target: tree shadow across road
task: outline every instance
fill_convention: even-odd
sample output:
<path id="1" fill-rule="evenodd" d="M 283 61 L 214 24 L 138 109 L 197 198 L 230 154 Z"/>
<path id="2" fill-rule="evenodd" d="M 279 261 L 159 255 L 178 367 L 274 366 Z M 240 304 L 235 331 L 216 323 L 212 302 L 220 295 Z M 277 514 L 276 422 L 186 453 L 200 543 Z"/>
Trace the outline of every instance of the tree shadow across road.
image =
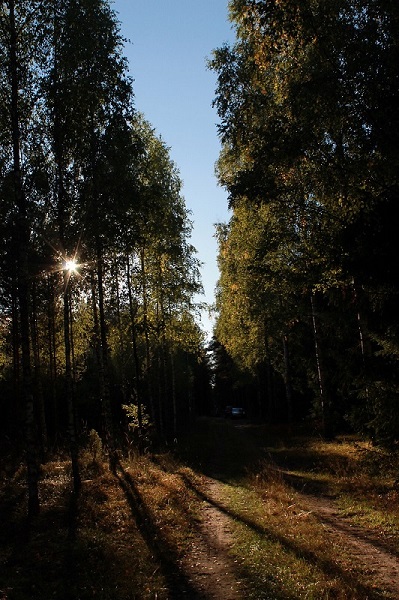
<path id="1" fill-rule="evenodd" d="M 154 560 L 154 566 L 161 569 L 163 575 L 168 589 L 165 596 L 168 600 L 179 600 L 183 598 L 198 600 L 202 597 L 197 592 L 180 566 L 179 557 L 175 548 L 171 545 L 162 532 L 162 528 L 156 525 L 154 518 L 146 506 L 145 498 L 143 497 L 131 475 L 125 470 L 119 461 L 115 474 L 124 493 L 134 519 L 140 533 L 152 555 Z"/>
<path id="2" fill-rule="evenodd" d="M 255 520 L 237 511 L 230 508 L 224 503 L 217 501 L 207 494 L 194 482 L 187 475 L 182 474 L 186 485 L 204 502 L 212 506 L 219 511 L 227 516 L 235 522 L 241 524 L 254 532 L 259 536 L 266 537 L 271 541 L 278 544 L 285 550 L 295 555 L 298 559 L 307 561 L 309 563 L 316 566 L 329 577 L 336 577 L 347 584 L 349 588 L 354 586 L 353 575 L 347 572 L 336 563 L 326 559 L 314 552 L 305 548 L 288 537 L 260 524 Z M 371 587 L 357 582 L 356 585 L 356 590 L 360 597 L 371 600 L 383 597 Z M 279 599 L 291 597 L 281 592 Z"/>
<path id="3" fill-rule="evenodd" d="M 309 466 L 309 479 L 285 473 L 280 463 L 275 463 L 274 456 L 283 457 L 284 453 L 278 449 L 274 453 L 272 446 L 277 441 L 270 439 L 266 428 L 253 426 L 244 422 L 227 422 L 221 419 L 201 421 L 186 446 L 182 445 L 182 456 L 196 472 L 232 486 L 241 491 L 262 467 L 267 463 L 267 467 L 286 489 L 292 488 L 306 494 L 329 498 L 329 486 L 316 478 L 312 480 L 311 472 L 320 458 L 305 449 L 303 453 L 297 449 L 297 456 L 293 447 L 288 449 L 289 466 L 302 464 L 304 473 Z M 207 492 L 207 486 L 198 485 L 198 478 L 193 478 L 184 473 L 185 484 L 203 501 L 229 517 L 232 521 L 252 532 L 259 540 L 268 539 L 272 544 L 276 544 L 299 561 L 304 561 L 324 574 L 327 579 L 341 581 L 343 589 L 348 588 L 349 598 L 358 598 L 379 599 L 392 596 L 386 596 L 387 590 L 383 590 L 357 569 L 351 567 L 334 553 L 320 552 L 318 546 L 294 531 L 290 531 L 281 523 L 259 519 L 257 515 L 250 512 L 245 504 L 245 491 L 243 491 L 243 510 L 235 503 L 230 501 L 227 490 L 217 498 Z M 293 501 L 297 507 L 291 509 L 287 504 L 288 513 L 306 514 L 306 510 L 300 507 L 301 499 L 297 498 Z M 288 598 L 282 588 L 276 598 Z M 311 521 L 324 523 L 314 514 Z M 337 535 L 344 533 L 346 529 L 337 527 Z M 265 502 L 265 497 L 259 495 L 259 503 Z M 252 575 L 247 569 L 245 576 L 251 579 Z M 264 487 L 267 494 L 268 482 L 264 481 Z M 364 563 L 363 568 L 368 572 L 368 567 Z M 341 543 L 345 543 L 341 536 Z"/>

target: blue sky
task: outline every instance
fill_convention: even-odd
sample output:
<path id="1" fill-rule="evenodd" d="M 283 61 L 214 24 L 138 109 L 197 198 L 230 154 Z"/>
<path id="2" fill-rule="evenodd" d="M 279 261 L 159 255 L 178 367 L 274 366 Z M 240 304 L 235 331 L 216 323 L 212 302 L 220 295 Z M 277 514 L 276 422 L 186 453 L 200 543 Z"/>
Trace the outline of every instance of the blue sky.
<path id="1" fill-rule="evenodd" d="M 215 96 L 216 76 L 206 68 L 206 59 L 211 56 L 212 50 L 235 38 L 228 19 L 227 0 L 115 0 L 112 5 L 119 19 L 122 35 L 129 40 L 124 49 L 134 81 L 135 103 L 138 110 L 143 113 L 170 149 L 170 155 L 180 173 L 183 184 L 183 194 L 194 225 L 191 242 L 198 251 L 197 257 L 203 263 L 202 274 L 205 295 L 202 299 L 209 303 L 213 302 L 218 273 L 216 260 L 217 246 L 214 236 L 214 223 L 228 221 L 227 194 L 217 183 L 214 168 L 220 149 L 216 125 L 218 118 L 212 103 Z M 210 331 L 213 323 L 204 314 L 202 321 L 203 329 Z"/>

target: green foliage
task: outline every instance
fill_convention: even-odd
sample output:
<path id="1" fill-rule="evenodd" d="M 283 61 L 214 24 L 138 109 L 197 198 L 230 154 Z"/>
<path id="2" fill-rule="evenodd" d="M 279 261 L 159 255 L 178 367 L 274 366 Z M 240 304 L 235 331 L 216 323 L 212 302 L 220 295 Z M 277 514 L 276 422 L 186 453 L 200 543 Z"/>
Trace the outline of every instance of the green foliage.
<path id="1" fill-rule="evenodd" d="M 216 335 L 240 366 L 256 374 L 257 366 L 270 364 L 285 380 L 287 399 L 291 388 L 316 396 L 316 407 L 326 420 L 337 421 L 357 407 L 358 400 L 375 386 L 386 391 L 375 394 L 357 427 L 368 424 L 376 439 L 385 440 L 384 426 L 391 430 L 391 439 L 399 437 L 399 428 L 390 420 L 391 408 L 395 406 L 397 357 L 395 337 L 398 321 L 394 309 L 398 295 L 397 238 L 392 218 L 399 191 L 397 177 L 397 135 L 399 87 L 395 69 L 399 50 L 398 7 L 391 2 L 354 2 L 350 0 L 305 3 L 232 0 L 228 6 L 237 37 L 235 45 L 215 50 L 210 65 L 218 77 L 215 103 L 221 120 L 219 128 L 223 146 L 218 163 L 219 181 L 228 189 L 233 215 L 228 226 L 218 226 L 220 277 L 217 304 L 219 314 Z"/>
<path id="2" fill-rule="evenodd" d="M 146 431 L 151 425 L 151 421 L 149 415 L 143 410 L 140 416 L 141 424 L 139 421 L 139 411 L 137 405 L 132 403 L 127 405 L 123 405 L 122 407 L 125 412 L 127 416 L 129 428 L 135 432 L 137 429 L 142 428 Z"/>
<path id="3" fill-rule="evenodd" d="M 29 396 L 30 448 L 38 455 L 39 443 L 35 432 L 39 432 L 42 455 L 51 443 L 68 433 L 75 458 L 79 430 L 85 427 L 106 439 L 108 450 L 113 450 L 115 428 L 120 427 L 123 406 L 133 396 L 141 407 L 147 406 L 152 422 L 163 439 L 177 432 L 196 411 L 194 399 L 195 378 L 193 365 L 201 357 L 203 338 L 196 320 L 198 309 L 193 297 L 201 291 L 199 264 L 189 240 L 193 225 L 181 194 L 182 182 L 165 143 L 157 136 L 149 123 L 134 109 L 132 82 L 128 72 L 119 25 L 109 0 L 88 0 L 45 2 L 21 0 L 0 5 L 0 198 L 1 202 L 0 283 L 0 378 L 4 378 L 1 412 L 4 432 L 22 431 L 23 392 Z M 77 264 L 76 272 L 66 271 L 63 264 L 73 257 Z M 94 459 L 100 452 L 92 438 Z M 166 423 L 166 417 L 173 413 L 174 424 Z"/>

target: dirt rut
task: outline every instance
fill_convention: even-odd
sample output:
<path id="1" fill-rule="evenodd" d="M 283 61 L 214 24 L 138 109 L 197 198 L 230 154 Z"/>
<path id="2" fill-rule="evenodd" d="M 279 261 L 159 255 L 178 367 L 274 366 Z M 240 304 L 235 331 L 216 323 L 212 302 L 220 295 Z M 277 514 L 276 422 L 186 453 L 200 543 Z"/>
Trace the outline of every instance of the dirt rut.
<path id="1" fill-rule="evenodd" d="M 198 591 L 199 598 L 203 598 L 207 600 L 239 600 L 246 597 L 243 584 L 235 575 L 235 564 L 228 552 L 232 542 L 232 519 L 217 507 L 220 497 L 220 483 L 211 477 L 207 477 L 203 479 L 202 489 L 204 497 L 202 501 L 202 516 L 197 536 L 193 540 L 189 551 L 183 560 L 181 566 L 187 575 L 191 585 Z"/>

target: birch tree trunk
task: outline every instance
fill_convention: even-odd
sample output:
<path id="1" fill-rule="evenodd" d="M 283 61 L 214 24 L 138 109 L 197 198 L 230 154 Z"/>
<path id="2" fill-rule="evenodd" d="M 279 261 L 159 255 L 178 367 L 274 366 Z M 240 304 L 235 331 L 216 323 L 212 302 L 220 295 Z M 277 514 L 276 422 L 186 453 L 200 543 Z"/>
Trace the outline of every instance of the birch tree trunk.
<path id="1" fill-rule="evenodd" d="M 127 284 L 129 303 L 130 326 L 132 341 L 134 365 L 135 365 L 136 383 L 137 412 L 139 435 L 139 453 L 143 454 L 143 439 L 144 435 L 143 428 L 143 420 L 142 415 L 143 411 L 142 402 L 142 370 L 138 352 L 137 342 L 136 319 L 137 308 L 135 309 L 132 289 L 129 257 L 127 257 Z"/>
<path id="2" fill-rule="evenodd" d="M 319 386 L 319 400 L 321 417 L 321 421 L 323 436 L 327 439 L 332 438 L 333 428 L 331 418 L 331 401 L 326 380 L 326 374 L 323 356 L 323 350 L 317 317 L 317 300 L 315 294 L 312 293 L 310 297 L 312 325 L 314 338 L 315 356 L 318 382 Z"/>
<path id="3" fill-rule="evenodd" d="M 63 303 L 64 325 L 65 370 L 65 384 L 67 408 L 68 420 L 68 429 L 74 489 L 75 494 L 79 493 L 81 482 L 78 457 L 78 450 L 76 432 L 75 412 L 73 388 L 73 378 L 71 354 L 71 335 L 70 312 L 70 292 L 69 285 L 70 273 L 64 269 L 64 286 Z"/>

